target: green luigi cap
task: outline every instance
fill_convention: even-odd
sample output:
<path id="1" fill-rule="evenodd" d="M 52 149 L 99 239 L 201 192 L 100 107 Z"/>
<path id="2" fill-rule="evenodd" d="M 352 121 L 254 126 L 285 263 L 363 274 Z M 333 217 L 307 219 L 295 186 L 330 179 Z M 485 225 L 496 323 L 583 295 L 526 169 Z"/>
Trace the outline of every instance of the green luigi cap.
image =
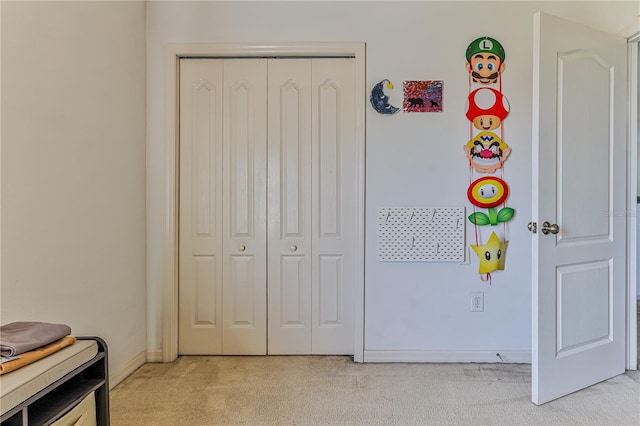
<path id="1" fill-rule="evenodd" d="M 476 55 L 474 54 L 485 52 L 489 52 L 494 54 L 500 57 L 501 61 L 504 62 L 505 56 L 505 52 L 503 47 L 500 42 L 490 37 L 485 36 L 477 39 L 470 43 L 466 51 L 466 57 L 467 61 L 470 61 L 471 56 Z"/>

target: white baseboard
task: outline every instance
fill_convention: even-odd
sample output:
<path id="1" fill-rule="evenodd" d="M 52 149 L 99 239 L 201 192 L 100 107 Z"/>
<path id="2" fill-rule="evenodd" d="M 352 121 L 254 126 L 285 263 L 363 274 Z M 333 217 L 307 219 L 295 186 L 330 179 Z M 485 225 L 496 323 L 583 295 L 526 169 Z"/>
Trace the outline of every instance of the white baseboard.
<path id="1" fill-rule="evenodd" d="M 159 350 L 151 350 L 147 351 L 147 354 L 146 361 L 150 363 L 154 363 L 163 362 L 163 353 L 161 349 L 157 349 Z"/>
<path id="2" fill-rule="evenodd" d="M 147 352 L 145 351 L 139 354 L 130 361 L 123 367 L 117 371 L 109 375 L 109 389 L 111 390 L 125 379 L 136 370 L 147 362 Z"/>
<path id="3" fill-rule="evenodd" d="M 397 362 L 420 363 L 531 363 L 531 351 L 525 350 L 520 351 L 516 350 L 494 351 L 441 351 L 419 350 L 364 350 L 364 362 Z"/>

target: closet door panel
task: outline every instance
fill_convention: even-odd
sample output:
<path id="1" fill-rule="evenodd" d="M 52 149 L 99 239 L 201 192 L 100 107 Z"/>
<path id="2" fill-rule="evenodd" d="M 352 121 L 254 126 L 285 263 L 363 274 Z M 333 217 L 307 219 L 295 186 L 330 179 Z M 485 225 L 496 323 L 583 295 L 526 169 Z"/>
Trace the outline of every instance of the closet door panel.
<path id="1" fill-rule="evenodd" d="M 313 59 L 312 135 L 313 160 L 312 165 L 312 209 L 313 214 L 312 229 L 313 258 L 312 263 L 312 354 L 353 354 L 353 284 L 354 276 L 353 253 L 355 249 L 356 197 L 355 176 L 355 68 L 353 59 L 341 58 L 337 59 Z"/>
<path id="2" fill-rule="evenodd" d="M 268 354 L 311 354 L 311 166 L 311 59 L 278 59 L 269 61 L 269 140 L 268 144 L 269 168 L 268 222 L 269 228 L 268 255 L 269 309 L 269 337 Z"/>
<path id="3" fill-rule="evenodd" d="M 266 355 L 266 299 L 266 215 L 267 95 L 267 59 L 224 59 L 224 95 L 223 140 L 224 173 L 223 214 L 224 231 L 223 290 L 224 309 L 223 316 L 223 354 Z"/>
<path id="4" fill-rule="evenodd" d="M 180 162 L 179 353 L 184 354 L 353 354 L 353 252 L 355 248 L 355 151 L 354 140 L 355 108 L 353 59 L 190 59 L 181 61 L 180 118 Z"/>
<path id="5" fill-rule="evenodd" d="M 223 69 L 221 61 L 185 59 L 180 61 L 180 121 L 179 208 L 179 291 L 178 350 L 180 354 L 220 354 L 222 345 L 222 219 L 221 215 L 222 195 L 222 95 Z"/>

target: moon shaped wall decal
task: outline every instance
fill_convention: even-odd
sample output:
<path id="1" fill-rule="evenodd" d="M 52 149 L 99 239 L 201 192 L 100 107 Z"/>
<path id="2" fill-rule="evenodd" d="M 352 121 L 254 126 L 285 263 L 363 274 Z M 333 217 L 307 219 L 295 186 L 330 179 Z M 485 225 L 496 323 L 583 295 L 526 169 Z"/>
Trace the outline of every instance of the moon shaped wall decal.
<path id="1" fill-rule="evenodd" d="M 372 90 L 370 96 L 370 100 L 371 104 L 376 111 L 381 114 L 393 114 L 400 110 L 398 108 L 393 106 L 388 103 L 389 98 L 384 92 L 384 88 L 385 82 L 388 89 L 393 89 L 393 85 L 388 79 L 384 79 L 375 85 Z"/>

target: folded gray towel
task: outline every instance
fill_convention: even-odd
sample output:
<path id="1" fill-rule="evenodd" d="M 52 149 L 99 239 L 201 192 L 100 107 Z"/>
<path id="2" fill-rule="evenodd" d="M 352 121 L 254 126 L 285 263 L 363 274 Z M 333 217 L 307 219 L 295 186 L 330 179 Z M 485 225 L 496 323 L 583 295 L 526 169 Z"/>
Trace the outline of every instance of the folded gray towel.
<path id="1" fill-rule="evenodd" d="M 46 345 L 71 334 L 71 329 L 68 325 L 62 324 L 55 324 L 39 322 L 16 322 L 0 326 L 0 354 L 6 357 L 20 354 Z"/>

